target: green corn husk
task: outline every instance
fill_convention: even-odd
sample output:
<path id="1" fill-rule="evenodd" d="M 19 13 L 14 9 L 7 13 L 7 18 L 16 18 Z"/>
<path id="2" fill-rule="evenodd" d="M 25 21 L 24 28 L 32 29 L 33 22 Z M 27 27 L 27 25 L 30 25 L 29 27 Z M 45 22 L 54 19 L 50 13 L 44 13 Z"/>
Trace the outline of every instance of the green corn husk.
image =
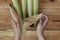
<path id="1" fill-rule="evenodd" d="M 26 16 L 27 6 L 27 0 L 22 0 L 22 8 L 23 18 L 24 20 Z M 25 40 L 26 28 L 24 25 L 22 28 L 22 32 L 23 36 L 22 34 L 23 38 L 22 40 Z"/>
<path id="2" fill-rule="evenodd" d="M 33 8 L 32 10 L 33 6 L 33 2 L 32 4 L 33 0 L 27 0 L 28 2 L 28 14 L 30 18 L 32 16 Z"/>
<path id="3" fill-rule="evenodd" d="M 10 6 L 10 12 L 11 16 L 14 21 L 17 21 L 16 12 L 14 12 L 14 11 Z"/>
<path id="4" fill-rule="evenodd" d="M 23 20 L 26 16 L 27 6 L 27 0 L 22 0 L 22 8 L 23 16 Z"/>
<path id="5" fill-rule="evenodd" d="M 33 15 L 36 16 L 38 12 L 38 0 L 33 0 Z M 35 22 L 34 26 L 36 26 L 36 22 Z M 36 21 L 36 19 L 34 20 Z"/>
<path id="6" fill-rule="evenodd" d="M 11 7 L 10 8 L 11 17 L 16 23 L 17 21 L 17 19 L 19 23 L 22 28 L 23 22 L 18 15 L 15 10 Z"/>
<path id="7" fill-rule="evenodd" d="M 21 7 L 19 4 L 18 0 L 12 0 L 14 6 L 16 10 L 20 17 L 21 18 L 22 18 L 22 14 Z"/>
<path id="8" fill-rule="evenodd" d="M 33 15 L 37 15 L 38 11 L 38 0 L 33 0 Z"/>

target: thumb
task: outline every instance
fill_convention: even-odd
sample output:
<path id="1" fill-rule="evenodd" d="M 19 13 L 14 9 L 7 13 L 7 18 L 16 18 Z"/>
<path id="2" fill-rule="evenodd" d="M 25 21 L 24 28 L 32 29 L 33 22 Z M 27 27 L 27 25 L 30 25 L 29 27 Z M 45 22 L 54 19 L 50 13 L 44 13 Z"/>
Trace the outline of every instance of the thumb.
<path id="1" fill-rule="evenodd" d="M 45 15 L 44 15 L 41 20 L 42 22 L 42 26 L 45 27 L 47 25 L 48 21 L 48 17 Z"/>

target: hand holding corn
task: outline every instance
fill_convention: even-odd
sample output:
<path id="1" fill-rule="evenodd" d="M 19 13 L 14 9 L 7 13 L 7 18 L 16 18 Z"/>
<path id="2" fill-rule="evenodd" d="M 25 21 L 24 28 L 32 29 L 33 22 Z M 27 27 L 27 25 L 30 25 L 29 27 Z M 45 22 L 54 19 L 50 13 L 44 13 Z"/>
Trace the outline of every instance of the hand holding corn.
<path id="1" fill-rule="evenodd" d="M 25 38 L 26 29 L 27 28 L 23 26 L 24 22 L 24 18 L 25 19 L 28 14 L 29 17 L 38 15 L 38 0 L 21 0 L 21 4 L 20 5 L 18 0 L 12 0 L 13 5 L 16 11 L 16 14 L 14 14 L 15 12 L 14 13 L 12 8 L 10 8 L 10 10 L 12 18 L 12 26 L 14 30 L 15 38 L 13 39 L 17 40 L 21 40 L 21 30 L 22 32 Z M 39 30 L 37 30 L 37 33 L 38 33 Z M 26 14 L 27 12 L 27 15 Z M 41 15 L 40 14 L 40 16 L 41 16 Z M 20 21 L 19 22 L 19 20 L 20 20 Z M 44 22 L 43 21 L 43 23 L 44 23 Z M 41 26 L 40 25 L 40 27 L 41 27 Z M 24 31 L 22 31 L 22 30 L 23 30 Z M 37 34 L 37 35 L 38 35 L 39 34 Z"/>

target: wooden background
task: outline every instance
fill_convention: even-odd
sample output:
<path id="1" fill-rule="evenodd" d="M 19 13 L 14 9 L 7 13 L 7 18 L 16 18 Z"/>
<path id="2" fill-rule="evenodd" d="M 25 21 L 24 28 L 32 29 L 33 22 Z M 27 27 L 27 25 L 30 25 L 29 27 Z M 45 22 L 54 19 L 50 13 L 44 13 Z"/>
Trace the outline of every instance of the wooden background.
<path id="1" fill-rule="evenodd" d="M 48 24 L 47 27 L 45 28 L 45 32 L 44 33 L 45 34 L 46 40 L 60 40 L 60 0 L 54 0 L 54 1 L 51 1 L 51 0 L 39 0 L 39 12 L 42 12 L 47 15 L 49 18 Z M 9 29 L 13 29 L 11 28 L 11 21 L 10 21 L 10 11 L 9 11 L 9 8 L 7 8 L 7 7 L 9 7 L 9 5 L 11 3 L 11 0 L 0 0 L 0 30 L 4 31 Z M 37 40 L 36 34 L 35 31 L 29 31 L 29 32 L 27 32 L 27 37 L 26 38 L 27 38 L 27 40 Z M 0 40 L 13 40 L 13 37 L 7 37 L 8 36 L 0 37 Z M 29 33 L 30 35 L 28 35 Z M 32 32 L 34 32 L 32 33 Z M 5 8 L 6 7 L 6 8 Z"/>

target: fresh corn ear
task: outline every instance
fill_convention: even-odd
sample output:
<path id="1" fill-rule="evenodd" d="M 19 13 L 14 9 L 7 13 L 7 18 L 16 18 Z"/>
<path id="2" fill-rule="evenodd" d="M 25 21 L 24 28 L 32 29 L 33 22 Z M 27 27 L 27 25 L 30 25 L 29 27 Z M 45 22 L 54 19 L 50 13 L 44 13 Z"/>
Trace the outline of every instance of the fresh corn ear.
<path id="1" fill-rule="evenodd" d="M 22 7 L 23 19 L 26 17 L 27 5 L 27 0 L 21 0 L 22 2 Z"/>
<path id="2" fill-rule="evenodd" d="M 32 16 L 33 8 L 32 10 L 33 6 L 33 0 L 27 0 L 28 8 L 28 14 L 30 18 Z"/>
<path id="3" fill-rule="evenodd" d="M 18 0 L 12 0 L 14 6 L 16 10 L 20 17 L 21 18 L 22 18 L 22 14 L 21 7 L 19 4 Z"/>
<path id="4" fill-rule="evenodd" d="M 36 15 L 38 12 L 38 0 L 33 0 L 33 15 Z"/>

